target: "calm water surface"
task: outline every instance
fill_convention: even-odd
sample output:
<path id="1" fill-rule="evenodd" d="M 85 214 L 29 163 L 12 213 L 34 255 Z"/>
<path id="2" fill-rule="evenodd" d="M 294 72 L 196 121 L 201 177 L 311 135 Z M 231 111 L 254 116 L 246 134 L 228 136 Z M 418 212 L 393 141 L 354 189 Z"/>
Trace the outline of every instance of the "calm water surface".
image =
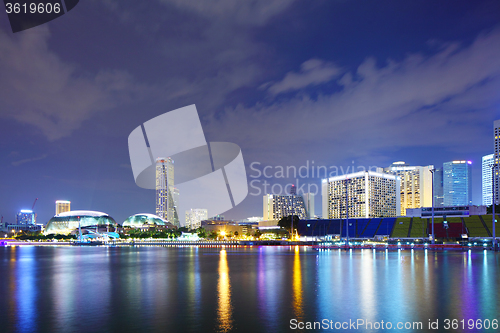
<path id="1" fill-rule="evenodd" d="M 331 320 L 335 323 L 360 319 L 373 322 L 422 322 L 425 331 L 430 320 L 440 319 L 440 332 L 444 332 L 443 319 L 500 319 L 500 255 L 489 252 L 448 252 L 347 250 L 318 251 L 307 247 L 198 248 L 194 247 L 24 247 L 0 248 L 1 261 L 0 282 L 0 332 L 290 332 L 290 319 L 305 322 Z"/>

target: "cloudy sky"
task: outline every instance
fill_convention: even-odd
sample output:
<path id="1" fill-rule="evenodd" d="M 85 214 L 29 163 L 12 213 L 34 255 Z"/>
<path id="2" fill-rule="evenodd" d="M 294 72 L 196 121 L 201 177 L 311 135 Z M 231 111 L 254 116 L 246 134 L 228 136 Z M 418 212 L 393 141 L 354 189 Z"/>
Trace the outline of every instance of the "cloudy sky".
<path id="1" fill-rule="evenodd" d="M 455 159 L 473 160 L 473 200 L 477 205 L 481 202 L 480 156 L 492 153 L 492 121 L 500 118 L 500 1 L 348 0 L 154 0 L 148 1 L 89 0 L 81 2 L 69 13 L 45 25 L 13 34 L 5 14 L 0 12 L 0 212 L 5 221 L 14 221 L 18 209 L 30 208 L 35 198 L 39 198 L 35 208 L 40 223 L 46 223 L 54 213 L 54 202 L 58 199 L 72 200 L 72 209 L 89 209 L 107 212 L 120 223 L 131 214 L 154 211 L 154 192 L 135 186 L 128 153 L 127 138 L 133 129 L 155 116 L 191 104 L 196 104 L 207 141 L 231 141 L 241 146 L 250 181 L 257 180 L 243 203 L 224 214 L 231 219 L 262 215 L 262 177 L 256 178 L 263 168 L 311 165 L 342 168 L 374 165 L 384 167 L 399 159 L 414 165 L 436 165 Z M 299 179 L 299 184 L 320 184 L 320 177 L 311 175 Z M 271 184 L 287 184 L 297 179 L 274 177 L 266 180 Z M 320 212 L 319 197 L 315 209 Z"/>

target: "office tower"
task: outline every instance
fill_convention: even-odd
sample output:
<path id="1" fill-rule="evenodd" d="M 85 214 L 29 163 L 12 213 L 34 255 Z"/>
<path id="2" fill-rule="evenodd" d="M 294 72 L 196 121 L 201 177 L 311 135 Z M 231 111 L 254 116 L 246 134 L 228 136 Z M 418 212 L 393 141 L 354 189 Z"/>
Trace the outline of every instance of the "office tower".
<path id="1" fill-rule="evenodd" d="M 35 225 L 36 223 L 36 214 L 31 210 L 22 210 L 17 213 L 16 218 L 16 224 L 19 225 Z"/>
<path id="2" fill-rule="evenodd" d="M 295 185 L 292 184 L 290 190 L 290 195 L 295 195 L 297 194 Z"/>
<path id="3" fill-rule="evenodd" d="M 311 219 L 315 217 L 315 209 L 314 207 L 315 203 L 314 199 L 315 197 L 314 193 L 304 193 L 302 196 L 303 199 L 306 212 L 306 217 L 309 219 Z"/>
<path id="4" fill-rule="evenodd" d="M 385 172 L 398 176 L 400 179 L 400 193 L 401 215 L 405 217 L 407 208 L 411 208 L 430 207 L 432 204 L 432 175 L 430 171 L 434 168 L 432 165 L 424 166 L 411 166 L 403 162 L 395 162 L 389 167 L 385 169 Z"/>
<path id="5" fill-rule="evenodd" d="M 263 220 L 279 220 L 284 217 L 295 215 L 299 217 L 299 219 L 306 219 L 306 212 L 303 198 L 301 196 L 293 195 L 274 195 L 268 194 L 263 197 Z"/>
<path id="6" fill-rule="evenodd" d="M 59 215 L 60 213 L 69 212 L 70 210 L 70 206 L 71 202 L 66 200 L 57 200 L 56 203 L 56 215 Z"/>
<path id="7" fill-rule="evenodd" d="M 442 168 L 440 169 L 436 169 L 434 172 L 434 207 L 444 207 L 444 203 L 443 184 L 443 170 Z"/>
<path id="8" fill-rule="evenodd" d="M 189 229 L 196 229 L 200 227 L 201 227 L 201 221 L 207 220 L 208 218 L 208 213 L 207 209 L 191 209 L 187 211 L 186 212 L 186 223 L 185 227 Z"/>
<path id="9" fill-rule="evenodd" d="M 494 154 L 490 154 L 482 157 L 482 205 L 488 206 L 492 204 L 492 168 L 494 161 Z"/>
<path id="10" fill-rule="evenodd" d="M 156 158 L 156 215 L 166 220 L 176 226 L 179 226 L 179 221 L 176 209 L 176 202 L 178 199 L 178 193 L 174 187 L 174 161 L 170 158 Z"/>
<path id="11" fill-rule="evenodd" d="M 472 192 L 471 169 L 471 162 L 463 160 L 454 161 L 443 163 L 443 197 L 444 206 L 448 207 L 451 206 L 466 206 L 472 204 Z"/>
<path id="12" fill-rule="evenodd" d="M 394 217 L 400 215 L 400 181 L 398 176 L 389 174 L 370 171 L 363 171 L 329 178 L 322 180 L 323 218 L 345 218 L 348 211 L 348 218 Z"/>
<path id="13" fill-rule="evenodd" d="M 495 120 L 494 123 L 494 163 L 498 165 L 500 162 L 500 120 Z M 498 204 L 499 200 L 499 171 L 497 168 L 495 176 L 495 190 L 494 199 L 496 204 Z"/>

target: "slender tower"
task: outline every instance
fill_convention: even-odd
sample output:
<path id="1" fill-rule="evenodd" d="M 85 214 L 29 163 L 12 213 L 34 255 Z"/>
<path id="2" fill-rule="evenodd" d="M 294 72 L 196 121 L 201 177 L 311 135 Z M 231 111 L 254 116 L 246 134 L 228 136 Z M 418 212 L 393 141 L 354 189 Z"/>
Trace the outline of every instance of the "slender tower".
<path id="1" fill-rule="evenodd" d="M 174 225 L 179 226 L 179 221 L 176 208 L 176 197 L 178 193 L 177 189 L 174 189 L 174 161 L 170 158 L 156 158 L 156 215 L 166 220 Z"/>

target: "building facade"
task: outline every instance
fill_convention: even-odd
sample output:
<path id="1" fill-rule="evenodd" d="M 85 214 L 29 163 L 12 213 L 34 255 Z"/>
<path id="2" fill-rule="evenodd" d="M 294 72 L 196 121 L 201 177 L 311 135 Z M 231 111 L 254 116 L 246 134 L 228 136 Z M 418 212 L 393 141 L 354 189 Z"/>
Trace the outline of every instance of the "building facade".
<path id="1" fill-rule="evenodd" d="M 454 206 L 467 206 L 472 205 L 472 170 L 470 161 L 460 160 L 454 161 L 443 163 L 443 204 L 445 207 Z"/>
<path id="2" fill-rule="evenodd" d="M 433 174 L 434 179 L 433 183 L 434 191 L 434 207 L 444 207 L 444 203 L 443 184 L 443 170 L 442 168 L 434 170 L 434 176 Z"/>
<path id="3" fill-rule="evenodd" d="M 58 215 L 61 213 L 68 212 L 72 209 L 70 208 L 71 202 L 66 200 L 65 200 L 58 200 L 55 202 L 56 206 L 56 210 L 55 214 Z"/>
<path id="4" fill-rule="evenodd" d="M 395 175 L 370 171 L 364 171 L 330 178 L 322 180 L 323 212 L 323 218 L 331 219 L 346 218 L 395 217 L 400 215 L 401 204 L 400 203 L 400 182 L 399 177 Z"/>
<path id="5" fill-rule="evenodd" d="M 398 176 L 400 179 L 400 193 L 401 215 L 405 216 L 407 208 L 418 208 L 432 205 L 432 173 L 429 171 L 435 168 L 431 165 L 427 166 L 411 166 L 403 162 L 395 162 L 389 167 L 385 169 L 385 172 Z"/>
<path id="6" fill-rule="evenodd" d="M 36 214 L 31 210 L 20 210 L 16 215 L 16 224 L 19 225 L 35 225 L 36 223 Z"/>
<path id="7" fill-rule="evenodd" d="M 494 123 L 494 163 L 498 165 L 500 162 L 500 120 L 495 120 Z M 495 189 L 494 200 L 497 205 L 499 201 L 499 175 L 498 168 L 495 175 Z"/>
<path id="8" fill-rule="evenodd" d="M 263 220 L 279 220 L 284 217 L 295 215 L 299 217 L 299 219 L 303 219 L 307 216 L 303 197 L 296 195 L 276 195 L 268 194 L 263 197 Z"/>
<path id="9" fill-rule="evenodd" d="M 304 202 L 306 213 L 306 217 L 309 219 L 311 219 L 315 217 L 315 197 L 314 193 L 304 193 L 302 196 Z"/>
<path id="10" fill-rule="evenodd" d="M 156 215 L 178 227 L 179 225 L 179 220 L 177 210 L 177 204 L 179 195 L 178 190 L 174 188 L 174 161 L 170 158 L 156 158 Z"/>
<path id="11" fill-rule="evenodd" d="M 187 211 L 186 212 L 185 227 L 189 229 L 197 229 L 197 228 L 201 227 L 201 221 L 207 220 L 208 218 L 208 210 L 206 209 L 191 209 Z"/>
<path id="12" fill-rule="evenodd" d="M 493 182 L 492 171 L 493 173 L 492 167 L 494 163 L 494 154 L 490 154 L 482 157 L 482 205 L 488 206 L 492 204 L 493 198 L 492 192 L 493 190 L 492 186 Z"/>

